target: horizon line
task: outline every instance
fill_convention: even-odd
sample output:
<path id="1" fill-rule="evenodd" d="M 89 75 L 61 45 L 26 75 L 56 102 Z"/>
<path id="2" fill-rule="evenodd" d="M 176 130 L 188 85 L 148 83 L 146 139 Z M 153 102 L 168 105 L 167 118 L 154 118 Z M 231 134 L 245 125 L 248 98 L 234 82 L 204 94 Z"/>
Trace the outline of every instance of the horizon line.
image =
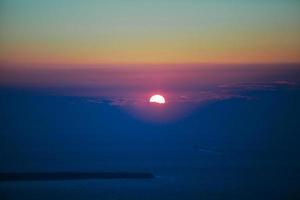
<path id="1" fill-rule="evenodd" d="M 266 66 L 278 66 L 283 65 L 296 66 L 300 65 L 300 61 L 298 62 L 213 62 L 175 62 L 160 62 L 154 63 L 144 62 L 146 63 L 138 62 L 134 62 L 130 63 L 124 62 L 120 62 L 111 63 L 113 62 L 93 63 L 73 63 L 69 62 L 63 63 L 55 62 L 51 63 L 47 62 L 0 62 L 0 69 L 4 67 L 12 66 L 16 67 L 20 66 L 24 67 L 23 69 L 33 68 L 38 67 L 40 70 L 41 68 L 37 66 L 43 66 L 49 68 L 56 69 L 60 69 L 63 67 L 76 69 L 80 69 L 75 67 L 79 67 L 88 66 L 92 69 L 105 69 L 109 67 L 116 67 L 116 68 L 125 66 L 129 68 L 136 68 L 140 65 L 151 67 L 158 67 L 163 65 L 170 66 L 176 66 L 181 67 L 184 65 L 191 67 L 211 67 L 224 66 L 228 67 L 228 65 L 237 66 L 251 66 L 255 65 Z M 87 69 L 89 68 L 84 68 Z"/>

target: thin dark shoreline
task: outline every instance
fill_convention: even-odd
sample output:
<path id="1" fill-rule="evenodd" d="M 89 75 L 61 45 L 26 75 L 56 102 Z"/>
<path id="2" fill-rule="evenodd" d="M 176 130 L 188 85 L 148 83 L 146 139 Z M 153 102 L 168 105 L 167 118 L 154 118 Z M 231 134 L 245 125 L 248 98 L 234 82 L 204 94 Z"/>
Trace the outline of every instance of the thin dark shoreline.
<path id="1" fill-rule="evenodd" d="M 19 173 L 0 173 L 0 181 L 43 181 L 74 180 L 82 180 L 95 179 L 93 180 L 102 179 L 152 179 L 155 177 L 153 173 L 147 172 L 25 172 Z"/>

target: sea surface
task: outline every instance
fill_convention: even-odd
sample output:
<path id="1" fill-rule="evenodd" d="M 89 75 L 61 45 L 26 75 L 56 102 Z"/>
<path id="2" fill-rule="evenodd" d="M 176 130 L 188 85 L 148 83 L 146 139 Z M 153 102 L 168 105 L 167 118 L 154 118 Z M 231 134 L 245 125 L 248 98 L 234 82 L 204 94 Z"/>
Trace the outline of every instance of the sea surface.
<path id="1" fill-rule="evenodd" d="M 107 200 L 126 199 L 190 199 L 300 199 L 300 175 L 300 87 L 297 77 L 292 80 L 278 75 L 272 79 L 246 81 L 240 80 L 234 83 L 225 83 L 195 89 L 190 93 L 163 90 L 167 100 L 165 105 L 151 105 L 144 96 L 148 91 L 139 97 L 140 92 L 133 95 L 92 95 L 67 93 L 68 89 L 62 89 L 7 86 L 1 86 L 0 93 L 0 172 L 121 172 L 145 172 L 154 173 L 155 179 L 121 179 L 41 181 L 0 181 L 0 199 L 64 199 L 83 200 L 96 199 Z"/>

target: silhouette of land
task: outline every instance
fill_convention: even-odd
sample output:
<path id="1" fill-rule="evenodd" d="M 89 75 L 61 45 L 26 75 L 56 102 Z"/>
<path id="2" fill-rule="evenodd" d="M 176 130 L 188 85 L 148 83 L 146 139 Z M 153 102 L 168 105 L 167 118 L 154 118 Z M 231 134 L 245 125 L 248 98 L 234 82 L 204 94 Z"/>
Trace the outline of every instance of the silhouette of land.
<path id="1" fill-rule="evenodd" d="M 62 180 L 74 180 L 95 179 L 150 179 L 154 178 L 154 174 L 147 172 L 40 172 L 34 173 L 36 172 L 32 172 L 28 173 L 0 173 L 0 181 L 41 181 Z"/>

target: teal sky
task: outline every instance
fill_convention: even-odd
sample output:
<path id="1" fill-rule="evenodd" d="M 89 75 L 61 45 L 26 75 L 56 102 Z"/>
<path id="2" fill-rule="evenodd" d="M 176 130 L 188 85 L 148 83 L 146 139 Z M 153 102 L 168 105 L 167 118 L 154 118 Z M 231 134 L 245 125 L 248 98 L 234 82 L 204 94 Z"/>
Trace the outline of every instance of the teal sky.
<path id="1" fill-rule="evenodd" d="M 257 0 L 251 1 L 235 0 L 187 0 L 183 1 L 175 0 L 154 0 L 150 1 L 142 0 L 137 1 L 123 0 L 50 0 L 0 0 L 0 62 L 32 63 L 38 62 L 47 63 L 185 63 L 206 62 L 213 63 L 236 62 L 240 63 L 259 62 L 300 62 L 300 1 L 294 0 Z"/>

